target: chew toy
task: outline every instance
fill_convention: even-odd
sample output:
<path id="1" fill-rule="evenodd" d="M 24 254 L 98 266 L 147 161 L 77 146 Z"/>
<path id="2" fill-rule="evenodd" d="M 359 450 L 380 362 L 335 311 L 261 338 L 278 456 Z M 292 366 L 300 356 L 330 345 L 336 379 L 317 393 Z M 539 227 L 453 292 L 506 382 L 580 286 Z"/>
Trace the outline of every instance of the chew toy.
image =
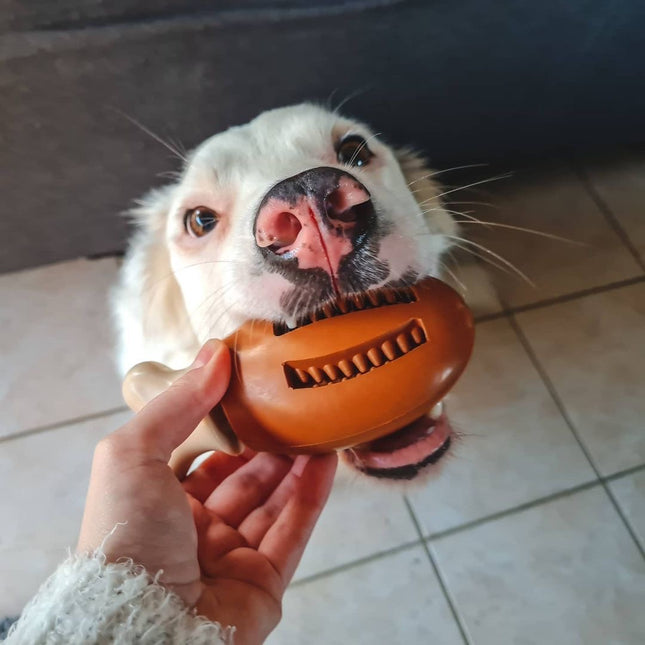
<path id="1" fill-rule="evenodd" d="M 264 321 L 249 321 L 224 340 L 232 353 L 232 378 L 223 400 L 173 454 L 169 465 L 183 475 L 196 456 L 210 450 L 221 450 L 233 454 L 241 453 L 245 445 L 254 450 L 281 453 L 321 453 L 351 447 L 392 433 L 425 414 L 448 393 L 463 371 L 471 355 L 474 339 L 472 315 L 459 295 L 447 285 L 432 277 L 411 287 L 385 288 L 347 297 L 326 305 L 294 329 Z M 187 371 L 174 371 L 159 363 L 140 363 L 129 371 L 123 383 L 124 399 L 135 412 Z"/>

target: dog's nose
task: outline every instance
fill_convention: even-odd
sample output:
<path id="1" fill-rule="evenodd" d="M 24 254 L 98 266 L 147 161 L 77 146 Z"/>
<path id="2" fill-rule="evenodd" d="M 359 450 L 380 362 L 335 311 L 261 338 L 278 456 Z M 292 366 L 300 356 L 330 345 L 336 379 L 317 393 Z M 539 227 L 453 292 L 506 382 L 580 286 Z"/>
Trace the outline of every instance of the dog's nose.
<path id="1" fill-rule="evenodd" d="M 375 224 L 376 215 L 368 190 L 354 177 L 348 173 L 334 168 L 320 167 L 299 174 L 284 180 L 274 186 L 265 196 L 257 212 L 255 220 L 255 237 L 257 245 L 270 258 L 297 259 L 299 269 L 322 268 L 333 277 L 337 275 L 341 260 L 364 241 Z"/>

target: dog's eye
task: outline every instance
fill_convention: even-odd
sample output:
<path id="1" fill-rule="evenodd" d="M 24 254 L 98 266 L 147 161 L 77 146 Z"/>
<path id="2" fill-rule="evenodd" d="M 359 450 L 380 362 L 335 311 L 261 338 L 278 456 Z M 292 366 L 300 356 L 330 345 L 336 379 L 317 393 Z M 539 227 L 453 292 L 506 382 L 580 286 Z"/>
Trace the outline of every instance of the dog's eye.
<path id="1" fill-rule="evenodd" d="M 185 228 L 188 233 L 196 237 L 201 237 L 207 234 L 215 228 L 218 218 L 215 212 L 205 207 L 197 207 L 186 212 L 184 218 Z"/>
<path id="2" fill-rule="evenodd" d="M 365 139 L 358 135 L 349 135 L 340 142 L 337 148 L 337 158 L 340 163 L 352 166 L 359 167 L 366 166 L 374 155 L 368 147 Z"/>

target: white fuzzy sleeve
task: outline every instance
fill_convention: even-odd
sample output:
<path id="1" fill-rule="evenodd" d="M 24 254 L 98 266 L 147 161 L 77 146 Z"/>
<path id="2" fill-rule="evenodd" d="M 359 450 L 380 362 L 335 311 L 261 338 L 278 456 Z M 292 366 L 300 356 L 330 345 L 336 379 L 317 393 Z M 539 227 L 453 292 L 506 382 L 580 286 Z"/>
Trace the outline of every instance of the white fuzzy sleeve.
<path id="1" fill-rule="evenodd" d="M 196 615 L 183 604 L 180 598 L 159 584 L 141 567 L 129 562 L 107 563 L 101 554 L 71 556 L 60 565 L 25 608 L 20 619 L 12 628 L 2 645 L 92 645 L 115 644 L 168 645 L 172 644 L 191 645 L 232 645 L 234 628 L 223 628 L 218 624 Z"/>

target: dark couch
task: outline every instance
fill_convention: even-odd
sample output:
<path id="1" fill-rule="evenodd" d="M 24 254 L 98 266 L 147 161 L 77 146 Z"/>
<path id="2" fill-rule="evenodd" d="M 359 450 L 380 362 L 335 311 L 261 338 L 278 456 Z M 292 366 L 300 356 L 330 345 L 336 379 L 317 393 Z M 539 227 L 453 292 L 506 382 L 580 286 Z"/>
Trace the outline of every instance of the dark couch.
<path id="1" fill-rule="evenodd" d="M 158 134 L 190 147 L 214 132 L 245 121 L 266 108 L 307 100 L 337 103 L 352 93 L 344 111 L 365 120 L 394 143 L 411 143 L 425 150 L 438 166 L 645 140 L 645 4 L 630 0 L 520 0 L 507 2 L 476 0 L 397 1 L 393 0 L 268 1 L 144 0 L 5 0 L 0 7 L 0 189 L 2 196 L 0 271 L 79 256 L 122 250 L 127 227 L 118 214 L 147 188 L 162 181 L 158 173 L 178 167 L 167 151 L 120 114 L 128 114 Z"/>

